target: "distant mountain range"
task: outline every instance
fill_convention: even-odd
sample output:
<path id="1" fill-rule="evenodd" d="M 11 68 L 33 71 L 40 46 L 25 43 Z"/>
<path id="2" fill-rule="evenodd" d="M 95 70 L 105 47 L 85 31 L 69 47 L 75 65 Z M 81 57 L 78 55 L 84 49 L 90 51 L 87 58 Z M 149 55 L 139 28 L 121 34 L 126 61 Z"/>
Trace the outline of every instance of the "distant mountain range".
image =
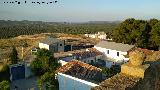
<path id="1" fill-rule="evenodd" d="M 123 21 L 90 21 L 87 23 L 100 23 L 98 24 L 103 23 L 101 24 L 106 23 L 121 23 Z"/>
<path id="2" fill-rule="evenodd" d="M 0 23 L 4 22 L 2 23 L 6 22 L 15 23 L 19 23 L 20 22 L 24 24 L 28 23 L 32 24 L 30 23 L 35 24 L 45 23 L 50 24 L 99 24 L 112 23 L 116 23 L 117 24 L 123 22 L 121 21 L 95 21 L 81 22 L 52 22 L 38 21 L 33 21 L 25 20 L 19 21 L 5 20 L 0 20 Z"/>

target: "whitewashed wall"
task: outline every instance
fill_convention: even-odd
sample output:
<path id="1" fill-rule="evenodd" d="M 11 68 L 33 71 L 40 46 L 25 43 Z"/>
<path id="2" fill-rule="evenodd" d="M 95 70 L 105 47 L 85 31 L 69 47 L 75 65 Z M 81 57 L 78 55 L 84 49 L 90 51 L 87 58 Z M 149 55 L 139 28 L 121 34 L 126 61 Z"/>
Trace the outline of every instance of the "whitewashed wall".
<path id="1" fill-rule="evenodd" d="M 106 56 L 110 58 L 116 59 L 118 61 L 119 60 L 123 60 L 125 57 L 122 55 L 127 55 L 127 52 L 123 52 L 109 49 L 98 47 L 95 46 L 94 48 L 95 48 L 101 52 Z M 107 54 L 107 50 L 109 50 L 109 54 Z M 119 52 L 119 56 L 117 56 L 117 52 Z"/>
<path id="2" fill-rule="evenodd" d="M 97 55 L 96 58 L 96 60 L 101 59 L 103 59 L 103 55 Z"/>
<path id="3" fill-rule="evenodd" d="M 58 48 L 58 52 L 63 52 L 64 50 L 64 41 L 60 41 L 62 42 L 58 42 L 52 45 L 53 46 L 55 46 L 55 48 Z M 53 49 L 50 49 L 54 47 L 49 47 L 49 45 L 43 43 L 39 43 L 39 48 L 42 49 L 43 49 L 43 48 L 48 50 L 52 50 Z M 59 45 L 63 44 L 62 45 L 62 46 Z"/>
<path id="4" fill-rule="evenodd" d="M 61 60 L 59 60 L 59 62 L 62 66 L 68 63 L 68 62 Z"/>
<path id="5" fill-rule="evenodd" d="M 58 42 L 58 52 L 64 52 L 64 41 L 60 41 L 62 42 Z M 62 44 L 62 46 L 59 45 Z"/>
<path id="6" fill-rule="evenodd" d="M 72 77 L 72 76 L 60 73 L 58 73 L 58 77 L 56 78 L 58 78 L 59 86 L 59 90 L 90 90 L 92 87 L 99 86 L 99 85 L 92 83 L 81 79 L 75 78 L 77 77 Z"/>
<path id="7" fill-rule="evenodd" d="M 94 63 L 95 62 L 99 59 L 102 59 L 102 55 L 98 55 L 96 56 L 84 59 L 83 58 L 83 62 L 90 63 L 91 63 L 91 61 L 92 59 Z"/>
<path id="8" fill-rule="evenodd" d="M 44 48 L 45 49 L 49 50 L 49 45 L 43 43 L 39 43 L 39 48 L 42 49 Z"/>
<path id="9" fill-rule="evenodd" d="M 28 78 L 34 75 L 30 67 L 30 64 L 29 63 L 25 63 L 25 78 Z"/>
<path id="10" fill-rule="evenodd" d="M 108 35 L 99 35 L 98 38 L 101 39 L 106 39 L 106 36 Z"/>
<path id="11" fill-rule="evenodd" d="M 113 64 L 114 63 L 110 61 L 106 61 L 106 66 L 107 68 L 111 68 L 111 67 Z"/>
<path id="12" fill-rule="evenodd" d="M 129 59 L 130 58 L 125 58 L 124 55 L 127 55 L 127 52 L 118 51 L 104 48 L 99 47 L 95 46 L 93 47 L 95 48 L 104 54 L 104 57 L 112 58 L 113 59 L 112 62 L 108 60 L 107 60 L 104 58 L 102 59 L 106 60 L 106 67 L 110 67 L 109 68 L 113 65 L 113 62 L 117 64 L 123 63 L 128 61 Z M 109 50 L 109 54 L 107 54 L 107 50 Z M 119 56 L 117 56 L 117 52 L 119 52 Z M 114 60 L 116 61 L 113 61 Z"/>
<path id="13" fill-rule="evenodd" d="M 94 63 L 96 61 L 95 57 L 91 57 L 89 58 L 83 59 L 83 62 L 90 63 L 91 63 L 91 61 L 92 59 Z"/>

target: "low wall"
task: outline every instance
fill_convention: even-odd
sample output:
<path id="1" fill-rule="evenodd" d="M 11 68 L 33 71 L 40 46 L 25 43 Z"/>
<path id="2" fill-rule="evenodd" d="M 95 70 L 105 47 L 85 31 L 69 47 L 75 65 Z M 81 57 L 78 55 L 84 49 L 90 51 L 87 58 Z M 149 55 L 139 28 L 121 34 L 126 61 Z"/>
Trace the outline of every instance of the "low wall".
<path id="1" fill-rule="evenodd" d="M 143 78 L 144 78 L 144 74 L 146 69 L 150 66 L 149 64 L 137 66 L 133 66 L 128 63 L 124 64 L 121 66 L 121 73 L 122 73 L 136 77 Z"/>

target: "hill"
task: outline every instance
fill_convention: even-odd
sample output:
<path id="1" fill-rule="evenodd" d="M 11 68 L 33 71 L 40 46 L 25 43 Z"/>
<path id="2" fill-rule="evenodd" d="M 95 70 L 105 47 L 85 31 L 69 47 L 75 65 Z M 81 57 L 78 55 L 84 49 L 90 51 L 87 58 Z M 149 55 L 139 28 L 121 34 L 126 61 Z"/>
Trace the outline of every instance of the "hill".
<path id="1" fill-rule="evenodd" d="M 103 31 L 107 33 L 112 31 L 118 24 L 119 23 L 109 23 L 111 22 L 105 23 L 75 23 L 59 22 L 50 22 L 34 21 L 26 21 L 28 20 L 20 21 L 9 21 L 0 20 L 0 39 L 9 38 L 15 37 L 21 35 L 30 35 L 44 33 L 59 33 L 76 34 L 93 33 L 95 33 L 99 31 Z"/>

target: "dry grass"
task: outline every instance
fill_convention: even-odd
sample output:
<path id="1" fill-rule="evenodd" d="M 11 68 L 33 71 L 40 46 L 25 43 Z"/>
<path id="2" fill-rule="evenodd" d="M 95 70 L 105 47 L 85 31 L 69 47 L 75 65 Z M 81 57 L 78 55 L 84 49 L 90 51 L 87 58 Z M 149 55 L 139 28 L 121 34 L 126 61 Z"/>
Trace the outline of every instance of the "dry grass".
<path id="1" fill-rule="evenodd" d="M 46 37 L 46 35 L 44 34 L 39 34 L 39 35 L 37 34 L 35 35 L 24 35 L 9 39 L 0 39 L 0 47 L 3 51 L 1 52 L 5 51 L 9 51 L 7 52 L 5 52 L 1 57 L 9 58 L 7 57 L 9 57 L 9 53 L 10 53 L 12 49 L 11 47 L 14 46 L 16 47 L 18 53 L 18 57 L 21 58 L 22 58 L 22 53 L 21 55 L 22 51 L 22 46 L 25 42 L 27 45 L 27 47 L 24 47 L 24 57 L 28 55 L 29 53 L 30 55 L 30 51 L 33 47 L 37 47 L 38 46 L 38 42 Z"/>
<path id="2" fill-rule="evenodd" d="M 30 52 L 33 47 L 38 47 L 38 42 L 48 37 L 48 35 L 52 35 L 58 37 L 63 40 L 70 39 L 75 39 L 78 41 L 74 42 L 73 43 L 75 44 L 84 42 L 85 43 L 97 43 L 98 41 L 99 40 L 91 39 L 87 39 L 85 38 L 81 35 L 73 35 L 69 34 L 57 33 L 41 33 L 43 34 L 27 35 L 22 35 L 14 38 L 8 39 L 0 39 L 0 49 L 4 49 L 2 50 L 7 51 L 8 49 L 8 52 L 7 52 L 1 56 L 1 55 L 0 53 L 0 57 L 5 57 L 2 59 L 5 59 L 9 57 L 9 54 L 12 48 L 10 48 L 14 45 L 16 48 L 18 52 L 18 56 L 21 60 L 22 56 L 22 45 L 25 43 L 27 43 L 27 47 L 24 47 L 23 51 L 24 53 L 24 57 L 25 57 L 31 54 L 31 52 Z M 1 54 L 1 50 L 0 52 Z"/>
<path id="3" fill-rule="evenodd" d="M 0 72 L 3 68 L 3 65 L 4 64 L 0 63 Z"/>
<path id="4" fill-rule="evenodd" d="M 73 39 L 73 40 L 76 40 L 73 42 L 68 44 L 81 44 L 81 43 L 90 43 L 90 44 L 97 44 L 100 41 L 99 39 L 87 38 L 82 35 L 71 35 L 71 34 L 57 34 L 58 37 L 59 37 L 59 39 L 61 39 L 61 40 L 66 40 L 66 39 Z M 77 40 L 77 41 L 76 41 Z"/>

